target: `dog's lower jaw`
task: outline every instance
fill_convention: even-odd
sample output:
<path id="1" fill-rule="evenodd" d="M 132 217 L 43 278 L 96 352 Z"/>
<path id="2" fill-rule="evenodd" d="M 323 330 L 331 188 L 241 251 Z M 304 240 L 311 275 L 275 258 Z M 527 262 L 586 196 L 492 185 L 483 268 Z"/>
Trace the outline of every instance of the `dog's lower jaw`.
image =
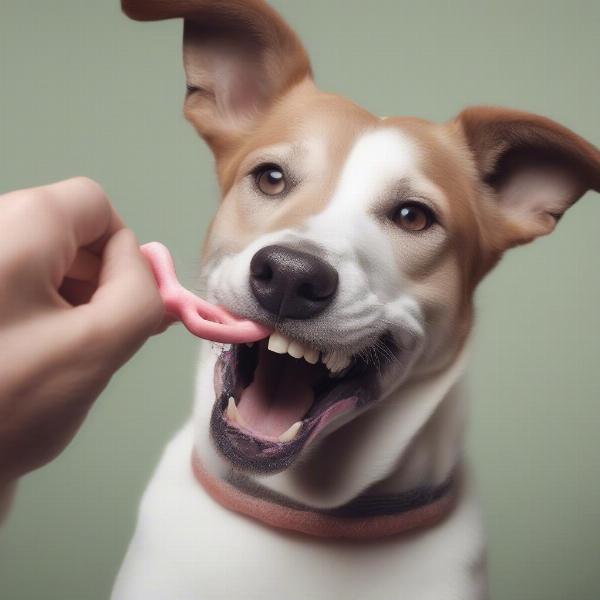
<path id="1" fill-rule="evenodd" d="M 418 382 L 408 381 L 394 393 L 378 401 L 364 413 L 355 417 L 341 429 L 336 430 L 300 456 L 298 461 L 284 471 L 273 475 L 255 477 L 261 485 L 296 502 L 318 509 L 330 509 L 346 504 L 370 488 L 386 493 L 400 493 L 425 485 L 439 485 L 448 478 L 461 459 L 465 397 L 462 392 L 461 379 L 469 350 L 464 347 L 447 368 L 433 376 Z M 210 435 L 210 419 L 215 397 L 213 380 L 215 357 L 209 350 L 202 353 L 198 375 L 195 414 L 195 448 L 205 467 L 212 475 L 224 478 L 232 468 L 229 462 L 216 450 Z"/>

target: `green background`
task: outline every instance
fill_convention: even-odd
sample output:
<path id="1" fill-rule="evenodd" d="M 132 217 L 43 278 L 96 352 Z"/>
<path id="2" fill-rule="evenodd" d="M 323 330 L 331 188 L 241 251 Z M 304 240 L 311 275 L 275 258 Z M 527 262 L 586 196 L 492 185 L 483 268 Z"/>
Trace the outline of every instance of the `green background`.
<path id="1" fill-rule="evenodd" d="M 510 253 L 480 289 L 476 348 L 471 367 L 472 407 L 469 447 L 481 490 L 489 530 L 492 598 L 503 600 L 597 600 L 600 596 L 600 415 L 599 396 L 600 198 L 590 193 L 565 218 L 552 236 Z M 180 22 L 137 24 L 121 16 L 117 1 L 65 0 L 2 0 L 0 11 L 0 192 L 85 173 L 101 182 L 128 223 L 143 241 L 160 239 L 173 249 L 184 282 L 193 283 L 200 244 L 218 197 L 210 154 L 181 116 L 184 85 L 180 55 Z M 597 0 L 561 2 L 551 1 L 439 2 L 278 0 L 274 3 L 298 31 L 309 50 L 321 87 L 349 96 L 379 115 L 406 114 L 444 121 L 470 103 L 491 103 L 522 108 L 551 116 L 600 146 L 600 4 Z M 184 331 L 175 329 L 150 342 L 113 380 L 73 444 L 54 464 L 23 479 L 13 512 L 0 534 L 0 595 L 1 599 L 92 600 L 106 598 L 132 530 L 138 499 L 167 439 L 188 415 L 192 398 L 196 344 Z"/>

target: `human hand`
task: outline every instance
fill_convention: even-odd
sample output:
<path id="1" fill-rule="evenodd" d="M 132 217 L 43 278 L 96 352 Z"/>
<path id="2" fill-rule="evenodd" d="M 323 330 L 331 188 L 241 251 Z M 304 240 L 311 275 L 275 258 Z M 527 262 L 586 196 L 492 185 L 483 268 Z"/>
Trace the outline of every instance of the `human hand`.
<path id="1" fill-rule="evenodd" d="M 162 329 L 164 309 L 155 281 L 133 233 L 125 227 L 98 184 L 86 178 L 76 178 L 46 186 L 13 192 L 0 196 L 0 489 L 24 474 L 49 462 L 62 451 L 74 436 L 94 401 L 114 374 L 150 336 Z"/>

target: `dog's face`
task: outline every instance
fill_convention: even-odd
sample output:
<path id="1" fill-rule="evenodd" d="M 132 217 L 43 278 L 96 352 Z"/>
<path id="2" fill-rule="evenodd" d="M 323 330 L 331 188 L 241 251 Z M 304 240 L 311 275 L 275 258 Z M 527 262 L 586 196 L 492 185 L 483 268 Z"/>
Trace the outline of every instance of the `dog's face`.
<path id="1" fill-rule="evenodd" d="M 543 117 L 504 109 L 471 108 L 443 126 L 414 118 L 379 118 L 340 97 L 316 89 L 304 49 L 290 28 L 264 2 L 131 2 L 124 6 L 135 18 L 185 17 L 184 54 L 188 86 L 185 113 L 214 151 L 223 196 L 204 248 L 203 273 L 209 297 L 235 312 L 273 327 L 273 336 L 250 347 L 236 346 L 219 356 L 215 378 L 216 398 L 211 418 L 211 435 L 221 454 L 238 469 L 265 474 L 283 471 L 342 426 L 395 394 L 405 383 L 441 371 L 455 359 L 471 329 L 473 293 L 478 283 L 508 248 L 551 232 L 563 212 L 589 188 L 600 188 L 600 152 L 575 134 Z"/>
<path id="2" fill-rule="evenodd" d="M 223 201 L 206 240 L 204 265 L 209 290 L 217 301 L 248 317 L 269 323 L 285 336 L 325 355 L 336 353 L 344 365 L 352 355 L 369 354 L 388 333 L 400 354 L 425 350 L 429 360 L 443 347 L 460 345 L 467 327 L 472 289 L 493 254 L 484 246 L 481 228 L 494 218 L 494 209 L 477 200 L 475 169 L 453 129 L 410 119 L 379 119 L 339 97 L 320 93 L 309 83 L 298 86 L 276 105 L 248 143 L 219 165 L 225 176 Z"/>
<path id="3" fill-rule="evenodd" d="M 398 388 L 409 375 L 439 369 L 459 350 L 470 327 L 472 290 L 493 256 L 492 250 L 484 245 L 484 228 L 497 216 L 492 206 L 478 200 L 474 165 L 462 147 L 455 129 L 409 119 L 380 119 L 336 96 L 320 93 L 310 84 L 302 84 L 286 96 L 270 113 L 248 143 L 219 165 L 224 177 L 224 198 L 206 241 L 204 266 L 207 288 L 213 299 L 244 316 L 272 325 L 276 333 L 253 348 L 237 347 L 223 357 L 223 369 L 229 360 L 232 372 L 223 378 L 213 416 L 214 434 L 222 452 L 239 467 L 267 473 L 285 468 L 312 444 Z M 261 443 L 249 443 L 248 436 L 256 434 Z"/>

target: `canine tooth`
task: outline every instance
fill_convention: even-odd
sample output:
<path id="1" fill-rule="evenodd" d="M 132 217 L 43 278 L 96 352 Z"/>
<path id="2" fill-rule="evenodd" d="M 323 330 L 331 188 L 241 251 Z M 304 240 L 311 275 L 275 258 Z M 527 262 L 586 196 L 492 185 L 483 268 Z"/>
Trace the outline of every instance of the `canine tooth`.
<path id="1" fill-rule="evenodd" d="M 234 397 L 229 397 L 226 413 L 227 418 L 232 422 L 243 426 L 245 425 L 241 416 L 237 408 Z"/>
<path id="2" fill-rule="evenodd" d="M 293 340 L 289 345 L 287 352 L 290 355 L 295 358 L 303 358 L 305 350 L 303 346 L 299 343 Z"/>
<path id="3" fill-rule="evenodd" d="M 291 425 L 289 429 L 282 434 L 278 438 L 280 442 L 288 442 L 293 440 L 296 436 L 300 429 L 302 425 L 302 421 L 298 421 Z"/>
<path id="4" fill-rule="evenodd" d="M 338 379 L 342 378 L 350 371 L 351 367 L 352 366 L 348 365 L 346 367 L 338 371 L 332 372 L 329 373 L 329 377 L 334 379 Z"/>
<path id="5" fill-rule="evenodd" d="M 315 349 L 311 348 L 309 348 L 305 350 L 304 354 L 304 358 L 308 363 L 313 364 L 313 365 L 317 363 L 319 359 L 319 351 Z"/>
<path id="6" fill-rule="evenodd" d="M 269 337 L 268 346 L 268 350 L 277 353 L 281 354 L 285 354 L 288 350 L 290 344 L 289 340 L 277 332 L 275 332 Z"/>
<path id="7" fill-rule="evenodd" d="M 331 373 L 335 373 L 339 372 L 343 370 L 349 365 L 351 360 L 349 356 L 342 353 L 338 351 L 332 351 L 324 356 L 323 360 L 325 364 Z"/>
<path id="8" fill-rule="evenodd" d="M 340 369 L 339 370 L 338 359 L 334 358 L 330 363 L 328 366 L 329 371 L 333 374 L 337 373 Z"/>
<path id="9" fill-rule="evenodd" d="M 334 368 L 337 362 L 337 358 L 336 356 L 337 354 L 334 350 L 323 355 L 323 359 L 322 357 L 323 362 L 330 371 L 334 370 Z"/>
<path id="10" fill-rule="evenodd" d="M 341 355 L 337 367 L 338 365 L 337 371 L 339 371 L 343 370 L 350 365 L 351 359 L 351 357 L 347 355 Z"/>

